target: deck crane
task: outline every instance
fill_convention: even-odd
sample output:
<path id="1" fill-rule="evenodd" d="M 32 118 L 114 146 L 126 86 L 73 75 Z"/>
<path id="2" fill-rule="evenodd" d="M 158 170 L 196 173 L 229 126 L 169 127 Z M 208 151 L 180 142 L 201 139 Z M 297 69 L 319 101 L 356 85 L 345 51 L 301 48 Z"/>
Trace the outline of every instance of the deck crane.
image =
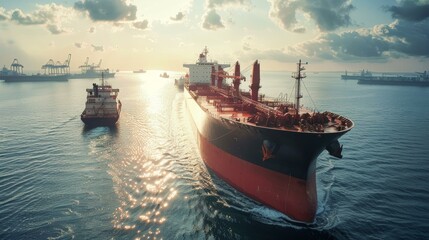
<path id="1" fill-rule="evenodd" d="M 240 92 L 239 89 L 240 83 L 241 85 L 241 80 L 245 81 L 247 79 L 241 74 L 240 69 L 240 65 L 238 61 L 237 61 L 235 65 L 235 68 L 234 75 L 230 75 L 229 73 L 225 71 L 219 66 L 219 70 L 217 71 L 216 72 L 213 66 L 212 71 L 212 75 L 213 77 L 218 79 L 218 87 L 221 87 L 222 80 L 225 78 L 229 78 L 233 79 L 233 84 L 235 92 L 237 95 L 238 96 Z"/>

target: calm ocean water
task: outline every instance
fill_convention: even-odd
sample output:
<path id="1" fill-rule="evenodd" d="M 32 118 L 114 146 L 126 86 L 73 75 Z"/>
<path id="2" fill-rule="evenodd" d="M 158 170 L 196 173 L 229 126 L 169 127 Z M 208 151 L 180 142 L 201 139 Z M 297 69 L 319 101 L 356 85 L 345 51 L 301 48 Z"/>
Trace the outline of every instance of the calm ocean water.
<path id="1" fill-rule="evenodd" d="M 320 111 L 328 110 L 350 117 L 357 126 L 339 140 L 344 146 L 344 159 L 337 160 L 324 153 L 318 159 L 317 171 L 318 199 L 319 206 L 315 223 L 309 226 L 292 223 L 285 216 L 245 197 L 227 185 L 208 170 L 200 158 L 192 133 L 183 100 L 183 94 L 173 86 L 174 72 L 171 79 L 161 79 L 157 71 L 142 74 L 120 73 L 108 82 L 120 89 L 119 97 L 123 105 L 121 117 L 115 128 L 85 128 L 80 119 L 86 96 L 85 89 L 90 88 L 94 80 L 78 79 L 54 83 L 0 83 L 0 239 L 413 239 L 429 239 L 429 163 L 429 88 L 416 87 L 359 85 L 353 80 L 341 81 L 338 73 L 308 73 L 303 92 L 305 105 L 312 108 L 314 101 Z M 281 93 L 291 95 L 293 82 L 288 72 L 262 73 L 262 93 L 276 97 Z"/>

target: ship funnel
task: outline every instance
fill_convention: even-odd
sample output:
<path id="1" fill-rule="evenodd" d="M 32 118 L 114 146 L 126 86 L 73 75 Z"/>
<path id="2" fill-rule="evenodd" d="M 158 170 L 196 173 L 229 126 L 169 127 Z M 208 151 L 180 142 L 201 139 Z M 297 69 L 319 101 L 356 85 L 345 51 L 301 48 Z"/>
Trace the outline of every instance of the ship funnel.
<path id="1" fill-rule="evenodd" d="M 237 61 L 235 65 L 235 69 L 234 76 L 236 77 L 240 77 L 240 65 L 238 61 Z"/>
<path id="2" fill-rule="evenodd" d="M 258 62 L 258 60 L 256 60 L 253 65 L 252 73 L 251 77 L 252 81 L 250 86 L 251 92 L 251 99 L 255 101 L 259 100 L 258 99 L 258 95 L 259 89 L 261 86 L 259 85 L 260 83 L 260 65 Z"/>
<path id="3" fill-rule="evenodd" d="M 241 78 L 240 80 L 241 75 L 240 70 L 240 65 L 238 61 L 237 61 L 235 65 L 235 69 L 233 82 L 234 88 L 236 93 L 239 94 L 239 89 Z"/>
<path id="4" fill-rule="evenodd" d="M 223 76 L 222 76 L 218 74 L 217 77 L 217 86 L 218 88 L 222 88 Z M 223 68 L 219 65 L 218 67 L 218 71 L 219 73 L 223 72 Z"/>

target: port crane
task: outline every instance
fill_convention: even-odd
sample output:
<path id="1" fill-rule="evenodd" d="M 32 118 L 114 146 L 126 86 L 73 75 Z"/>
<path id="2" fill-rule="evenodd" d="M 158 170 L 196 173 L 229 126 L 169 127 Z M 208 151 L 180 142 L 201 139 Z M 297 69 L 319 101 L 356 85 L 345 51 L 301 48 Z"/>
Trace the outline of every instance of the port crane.
<path id="1" fill-rule="evenodd" d="M 18 62 L 18 59 L 15 58 L 12 63 L 10 67 L 11 71 L 13 71 L 19 74 L 23 74 L 23 69 L 25 67 Z"/>
<path id="2" fill-rule="evenodd" d="M 45 74 L 52 75 L 62 75 L 69 74 L 70 70 L 70 68 L 71 54 L 69 54 L 67 59 L 66 59 L 64 63 L 62 63 L 59 61 L 55 62 L 53 59 L 49 59 L 47 63 L 43 65 L 42 66 L 41 68 L 45 70 Z"/>

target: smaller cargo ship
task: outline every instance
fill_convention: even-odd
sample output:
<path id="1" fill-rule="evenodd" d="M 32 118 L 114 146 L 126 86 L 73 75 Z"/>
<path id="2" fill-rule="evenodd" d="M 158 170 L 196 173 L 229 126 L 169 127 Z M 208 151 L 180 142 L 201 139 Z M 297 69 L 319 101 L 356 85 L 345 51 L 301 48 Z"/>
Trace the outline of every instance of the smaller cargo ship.
<path id="1" fill-rule="evenodd" d="M 18 60 L 14 59 L 9 69 L 4 66 L 0 72 L 0 80 L 4 80 L 6 82 L 35 82 L 58 81 L 67 81 L 69 77 L 65 74 L 49 73 L 51 74 L 38 74 L 30 75 L 24 74 L 23 70 L 24 66 L 20 64 Z"/>
<path id="2" fill-rule="evenodd" d="M 134 70 L 133 73 L 146 73 L 146 70 L 142 69 L 138 69 L 140 70 Z"/>
<path id="3" fill-rule="evenodd" d="M 69 77 L 71 79 L 79 79 L 96 78 L 100 78 L 103 73 L 104 78 L 112 78 L 115 76 L 115 72 L 110 72 L 110 70 L 108 69 L 101 69 L 101 64 L 102 60 L 101 59 L 97 65 L 93 64 L 88 64 L 89 58 L 87 58 L 85 63 L 82 65 L 78 67 L 81 68 L 81 73 L 74 74 L 70 74 Z"/>
<path id="4" fill-rule="evenodd" d="M 120 89 L 114 89 L 111 85 L 105 84 L 104 78 L 104 74 L 102 74 L 101 85 L 94 83 L 92 88 L 86 89 L 87 95 L 87 99 L 84 110 L 81 115 L 81 120 L 88 126 L 111 126 L 115 125 L 120 115 L 122 105 L 120 101 L 117 97 Z"/>
<path id="5" fill-rule="evenodd" d="M 185 82 L 186 82 L 189 77 L 189 75 L 187 74 L 184 76 L 180 76 L 180 78 L 176 79 L 175 80 L 174 84 L 178 89 L 183 90 Z"/>
<path id="6" fill-rule="evenodd" d="M 361 74 L 354 74 L 350 75 L 346 70 L 344 75 L 341 75 L 341 79 L 346 80 L 359 80 L 360 78 L 371 77 L 372 77 L 372 73 L 370 71 L 366 70 L 367 71 L 363 70 L 359 73 Z"/>
<path id="7" fill-rule="evenodd" d="M 161 74 L 160 73 L 160 77 L 165 78 L 169 78 L 169 75 L 165 72 Z"/>

